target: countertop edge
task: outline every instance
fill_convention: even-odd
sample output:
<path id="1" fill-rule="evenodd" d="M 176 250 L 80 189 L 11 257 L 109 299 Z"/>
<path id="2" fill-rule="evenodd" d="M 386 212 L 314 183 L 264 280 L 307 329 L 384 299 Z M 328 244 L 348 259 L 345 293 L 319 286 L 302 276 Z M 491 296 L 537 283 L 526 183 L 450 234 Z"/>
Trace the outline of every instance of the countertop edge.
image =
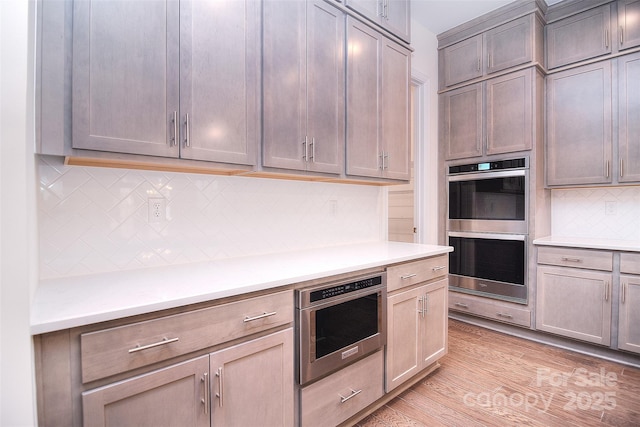
<path id="1" fill-rule="evenodd" d="M 313 280 L 445 254 L 454 250 L 448 246 L 391 243 L 387 242 L 370 245 L 343 246 L 291 253 L 273 254 L 260 257 L 249 257 L 241 259 L 232 259 L 194 265 L 187 264 L 162 268 L 107 273 L 98 275 L 52 279 L 41 281 L 36 293 L 32 307 L 30 332 L 36 335 L 194 304 L 213 301 L 223 298 L 267 290 Z M 322 258 L 321 267 L 314 265 L 307 271 L 301 271 L 267 274 L 264 279 L 250 280 L 238 280 L 245 272 L 264 267 L 265 263 L 285 265 L 291 261 L 309 262 L 315 255 Z M 194 280 L 200 282 L 191 290 L 186 290 L 184 295 L 163 298 L 159 295 L 166 291 L 176 293 L 175 285 L 171 276 L 179 276 L 181 280 L 190 280 L 185 275 L 191 274 Z M 113 292 L 126 293 L 131 290 L 131 282 L 141 281 L 141 289 L 133 289 L 141 295 L 137 301 L 134 295 L 128 295 L 135 303 L 125 302 L 124 298 L 119 302 L 105 287 L 112 284 L 108 281 L 119 281 Z M 208 288 L 202 277 L 212 273 L 221 274 L 229 279 L 229 284 L 221 287 L 212 286 Z M 169 282 L 159 286 L 152 281 L 161 277 Z M 369 248 L 373 248 L 371 255 L 361 254 Z M 348 256 L 352 251 L 355 260 L 349 263 Z M 113 298 L 113 303 L 105 302 L 101 298 Z M 304 270 L 304 263 L 299 269 Z"/>
<path id="2" fill-rule="evenodd" d="M 533 244 L 537 246 L 549 246 L 568 247 L 588 249 L 596 249 L 629 252 L 640 252 L 640 241 L 632 241 L 608 239 L 596 238 L 583 238 L 552 236 L 545 236 L 547 237 L 538 238 L 533 241 Z"/>

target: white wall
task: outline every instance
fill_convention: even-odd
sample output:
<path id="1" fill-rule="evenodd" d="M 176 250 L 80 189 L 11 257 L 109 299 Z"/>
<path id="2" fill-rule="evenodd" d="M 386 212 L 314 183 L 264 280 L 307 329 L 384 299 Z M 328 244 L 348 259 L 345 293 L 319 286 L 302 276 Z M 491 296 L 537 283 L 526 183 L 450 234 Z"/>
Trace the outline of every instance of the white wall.
<path id="1" fill-rule="evenodd" d="M 416 179 L 421 181 L 415 186 L 419 191 L 422 187 L 422 203 L 418 210 L 424 214 L 417 219 L 418 227 L 424 229 L 424 233 L 420 233 L 420 243 L 438 244 L 438 218 L 437 193 L 438 175 L 438 97 L 437 91 L 438 83 L 438 72 L 437 39 L 435 35 L 414 20 L 410 23 L 412 27 L 411 44 L 414 50 L 412 57 L 412 73 L 414 77 L 424 82 L 425 95 L 422 106 L 422 113 L 424 124 L 423 146 L 416 149 L 416 164 L 422 163 L 422 170 L 416 170 Z"/>
<path id="2" fill-rule="evenodd" d="M 33 11 L 33 3 L 22 0 L 1 0 L 0 6 L 0 242 L 0 426 L 35 426 L 34 384 L 32 346 L 29 329 L 30 300 L 35 283 L 36 270 L 35 217 L 35 176 L 33 160 L 33 102 L 33 63 L 30 57 L 32 42 L 29 13 Z"/>

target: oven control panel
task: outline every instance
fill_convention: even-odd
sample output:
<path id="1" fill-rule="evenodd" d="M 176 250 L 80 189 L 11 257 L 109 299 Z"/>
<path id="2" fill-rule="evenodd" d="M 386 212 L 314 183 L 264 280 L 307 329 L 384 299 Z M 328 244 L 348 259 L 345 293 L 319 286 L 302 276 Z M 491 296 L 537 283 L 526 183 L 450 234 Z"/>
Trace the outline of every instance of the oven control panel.
<path id="1" fill-rule="evenodd" d="M 341 284 L 333 286 L 310 291 L 310 301 L 311 303 L 331 298 L 337 296 L 357 291 L 382 284 L 382 276 L 375 276 L 360 280 Z"/>

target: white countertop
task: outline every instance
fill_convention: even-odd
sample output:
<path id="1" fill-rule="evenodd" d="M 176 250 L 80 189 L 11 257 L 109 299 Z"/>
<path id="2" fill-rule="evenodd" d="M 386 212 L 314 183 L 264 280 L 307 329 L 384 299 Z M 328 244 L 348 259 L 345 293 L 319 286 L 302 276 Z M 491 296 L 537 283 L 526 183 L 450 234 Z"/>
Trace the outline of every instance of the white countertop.
<path id="1" fill-rule="evenodd" d="M 549 236 L 533 240 L 533 244 L 541 246 L 555 246 L 570 247 L 590 249 L 600 249 L 616 251 L 627 251 L 640 252 L 640 241 L 632 240 L 620 240 L 612 239 L 590 238 L 565 237 L 555 236 Z"/>
<path id="2" fill-rule="evenodd" d="M 31 334 L 38 334 L 110 320 L 267 289 L 350 272 L 452 252 L 452 247 L 391 242 L 372 242 L 367 243 L 272 254 L 199 263 L 45 280 L 40 282 L 33 301 L 31 313 Z"/>

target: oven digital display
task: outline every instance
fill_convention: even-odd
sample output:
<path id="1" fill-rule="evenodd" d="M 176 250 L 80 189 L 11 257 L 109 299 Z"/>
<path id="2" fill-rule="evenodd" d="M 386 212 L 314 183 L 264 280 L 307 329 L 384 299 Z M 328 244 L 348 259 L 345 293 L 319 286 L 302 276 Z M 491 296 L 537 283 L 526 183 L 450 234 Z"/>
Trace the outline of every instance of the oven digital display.
<path id="1" fill-rule="evenodd" d="M 338 285 L 313 291 L 310 294 L 310 302 L 315 302 L 356 291 L 379 285 L 382 283 L 382 276 L 376 276 L 370 278 Z"/>
<path id="2" fill-rule="evenodd" d="M 490 163 L 479 163 L 478 166 L 478 171 L 485 171 L 490 170 Z"/>

